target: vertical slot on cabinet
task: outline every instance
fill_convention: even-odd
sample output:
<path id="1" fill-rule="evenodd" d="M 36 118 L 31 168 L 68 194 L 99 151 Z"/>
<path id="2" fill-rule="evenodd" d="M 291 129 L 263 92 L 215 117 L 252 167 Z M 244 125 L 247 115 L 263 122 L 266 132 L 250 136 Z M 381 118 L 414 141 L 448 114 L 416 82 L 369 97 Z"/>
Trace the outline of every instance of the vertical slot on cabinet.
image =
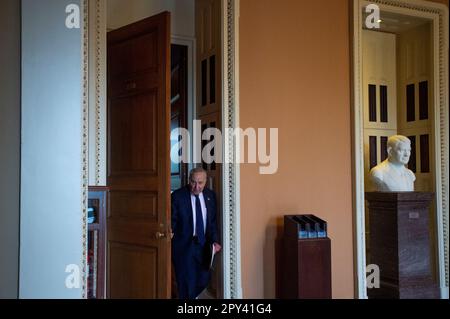
<path id="1" fill-rule="evenodd" d="M 419 119 L 422 120 L 427 120 L 428 118 L 428 81 L 424 81 L 419 83 Z"/>
<path id="2" fill-rule="evenodd" d="M 410 159 L 408 163 L 408 168 L 415 173 L 417 169 L 416 164 L 417 159 L 416 154 L 416 137 L 414 136 L 408 136 L 411 142 L 411 152 Z"/>
<path id="3" fill-rule="evenodd" d="M 369 136 L 369 151 L 370 165 L 370 169 L 371 169 L 377 165 L 377 137 L 375 136 Z"/>
<path id="4" fill-rule="evenodd" d="M 427 134 L 425 135 L 421 135 L 420 138 L 420 147 L 421 173 L 428 173 L 430 172 L 429 155 L 429 135 Z"/>
<path id="5" fill-rule="evenodd" d="M 209 64 L 210 70 L 209 86 L 210 92 L 210 104 L 214 104 L 216 101 L 216 70 L 215 59 L 215 55 L 212 55 L 210 58 L 210 66 Z"/>
<path id="6" fill-rule="evenodd" d="M 387 93 L 388 95 L 387 86 L 383 85 L 382 85 L 380 87 L 380 118 L 381 122 L 386 123 L 388 122 L 388 100 Z"/>
<path id="7" fill-rule="evenodd" d="M 369 95 L 369 121 L 371 122 L 375 122 L 377 121 L 376 110 L 376 85 L 369 84 L 369 91 L 368 89 Z"/>
<path id="8" fill-rule="evenodd" d="M 407 107 L 407 121 L 410 122 L 415 121 L 415 85 L 413 84 L 409 84 L 406 89 Z"/>

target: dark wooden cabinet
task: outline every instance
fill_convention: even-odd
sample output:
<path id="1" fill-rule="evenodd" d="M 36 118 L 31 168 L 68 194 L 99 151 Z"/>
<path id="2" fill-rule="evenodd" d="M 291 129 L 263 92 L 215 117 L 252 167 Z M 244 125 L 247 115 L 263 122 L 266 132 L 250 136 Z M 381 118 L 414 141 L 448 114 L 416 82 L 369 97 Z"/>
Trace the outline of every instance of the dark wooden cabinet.
<path id="1" fill-rule="evenodd" d="M 282 255 L 281 284 L 280 297 L 284 299 L 331 299 L 331 242 L 329 238 L 306 239 L 285 238 L 282 241 Z"/>
<path id="2" fill-rule="evenodd" d="M 106 257 L 105 253 L 106 247 L 106 219 L 108 204 L 109 189 L 106 187 L 89 187 L 88 206 L 88 247 L 87 262 L 88 268 L 87 291 L 87 295 L 88 299 L 101 299 L 105 298 L 105 277 Z"/>
<path id="3" fill-rule="evenodd" d="M 284 234 L 278 246 L 280 250 L 279 255 L 278 277 L 280 282 L 277 284 L 278 298 L 285 299 L 332 299 L 331 268 L 331 241 L 329 237 L 321 238 L 299 238 L 297 226 L 292 224 L 292 219 L 285 217 L 284 224 Z"/>

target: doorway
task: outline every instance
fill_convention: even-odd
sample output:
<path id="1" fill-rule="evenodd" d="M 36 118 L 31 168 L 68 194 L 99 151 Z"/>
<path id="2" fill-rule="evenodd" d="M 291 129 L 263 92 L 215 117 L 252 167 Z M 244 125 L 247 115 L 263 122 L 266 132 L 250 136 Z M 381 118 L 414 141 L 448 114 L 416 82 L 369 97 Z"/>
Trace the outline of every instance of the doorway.
<path id="1" fill-rule="evenodd" d="M 236 221 L 230 224 L 227 219 L 230 218 L 236 218 L 235 215 L 239 210 L 235 208 L 239 205 L 236 201 L 227 201 L 227 208 L 224 204 L 224 213 L 221 222 L 227 222 L 226 224 L 228 228 L 224 231 L 224 245 L 228 245 L 229 248 L 223 251 L 224 258 L 222 264 L 224 274 L 217 278 L 221 282 L 215 283 L 214 287 L 220 287 L 217 291 L 217 296 L 229 297 L 236 296 L 240 293 L 240 284 L 236 282 L 241 279 L 235 275 L 239 275 L 239 272 L 234 272 L 225 279 L 226 276 L 232 272 L 231 267 L 236 267 L 235 260 L 237 259 L 233 257 L 238 253 L 238 245 L 234 242 L 239 239 L 235 237 L 230 238 L 229 233 L 233 234 L 237 231 L 236 226 Z M 91 28 L 98 31 L 96 34 L 102 34 L 106 28 L 106 12 L 110 9 L 107 5 L 115 1 L 103 1 L 99 0 L 90 2 L 90 31 L 91 33 Z M 188 91 L 187 98 L 188 112 L 179 117 L 174 117 L 179 121 L 181 117 L 187 118 L 188 122 L 187 126 L 191 130 L 189 122 L 194 118 L 194 111 L 189 107 L 195 105 L 195 94 L 189 96 L 189 92 L 193 92 L 195 87 L 195 81 L 191 82 L 190 79 L 194 77 L 196 68 L 195 61 L 192 64 L 188 63 Z M 172 33 L 172 43 L 175 44 L 188 45 L 181 50 L 188 50 L 188 60 L 195 55 L 195 46 L 188 44 L 193 42 L 185 36 Z M 218 8 L 222 10 L 223 15 L 233 17 L 234 15 L 234 11 L 235 1 L 226 2 L 218 1 L 212 1 L 218 3 Z M 237 23 L 232 20 L 228 20 L 221 26 L 219 23 L 219 28 L 228 28 L 226 35 L 234 35 L 234 31 Z M 226 45 L 231 45 L 224 58 L 234 59 L 235 42 L 233 41 Z M 223 95 L 223 101 L 227 96 L 228 100 L 227 108 L 233 109 L 235 105 L 236 97 L 229 98 L 229 94 Z M 101 142 L 104 138 L 106 141 L 106 135 L 102 138 L 93 139 L 96 145 L 93 147 L 97 150 L 103 147 Z M 96 165 L 94 167 L 103 167 L 106 163 L 106 161 L 102 161 L 100 156 L 96 156 L 94 160 Z M 96 73 L 95 79 L 100 79 L 100 82 L 105 79 L 105 73 L 95 69 Z M 235 116 L 234 114 L 225 121 L 227 127 L 231 123 L 235 125 Z M 101 125 L 96 125 L 95 135 L 102 135 L 101 129 Z M 235 173 L 236 171 L 236 166 L 228 167 L 229 173 L 235 174 L 234 176 L 238 177 Z M 166 1 L 163 3 L 170 3 L 176 12 L 177 1 Z M 229 70 L 231 71 L 230 75 L 234 73 L 237 65 L 228 65 Z M 149 1 L 135 1 L 138 3 L 137 7 L 149 4 Z M 223 86 L 226 87 L 234 83 L 234 78 L 233 81 L 222 81 Z M 223 64 L 217 62 L 216 66 L 221 69 L 229 63 L 227 61 Z M 94 50 L 93 59 L 100 59 L 97 54 L 98 50 Z M 224 188 L 220 193 L 221 195 L 229 190 L 228 184 Z M 179 183 L 182 183 L 183 173 L 180 169 Z M 102 45 L 98 43 L 94 43 L 94 47 L 100 47 L 100 52 L 102 52 L 101 47 Z M 176 104 L 178 93 L 171 97 Z M 227 264 L 226 261 L 229 261 L 229 257 L 233 258 L 233 264 Z M 233 181 L 233 186 L 238 184 L 238 180 L 236 177 Z M 230 95 L 234 92 L 234 88 L 230 87 L 229 91 Z M 154 1 L 154 5 L 158 6 L 162 2 Z M 221 50 L 227 48 L 220 45 L 216 45 Z M 187 165 L 183 172 L 187 172 L 190 167 Z M 234 198 L 235 190 L 233 190 L 230 198 Z M 225 143 L 232 145 L 235 141 L 229 141 Z M 101 111 L 101 106 L 96 105 L 96 109 Z M 222 15 L 220 15 L 220 19 L 217 20 L 225 21 Z M 122 16 L 128 16 L 125 11 Z M 102 169 L 96 169 L 97 174 Z M 181 1 L 185 5 L 188 1 Z M 230 207 L 234 210 L 230 213 Z M 92 17 L 96 17 L 98 19 L 92 19 Z M 99 86 L 97 82 L 96 88 Z M 97 182 L 95 178 L 93 182 Z M 219 179 L 217 182 L 221 184 Z M 92 40 L 92 35 L 89 39 Z M 101 42 L 101 36 L 99 42 Z M 220 37 L 218 39 L 220 42 Z"/>
<path id="2" fill-rule="evenodd" d="M 370 264 L 370 246 L 367 240 L 369 221 L 366 210 L 364 192 L 370 190 L 367 182 L 369 169 L 386 159 L 386 142 L 388 136 L 399 134 L 408 136 L 412 142 L 412 153 L 409 168 L 415 172 L 417 179 L 415 187 L 416 191 L 430 191 L 436 194 L 434 207 L 430 213 L 432 226 L 431 232 L 436 270 L 435 275 L 440 285 L 442 298 L 448 298 L 448 247 L 448 76 L 448 60 L 447 51 L 443 48 L 448 48 L 448 10 L 445 6 L 424 1 L 409 2 L 403 1 L 369 1 L 355 0 L 353 6 L 353 120 L 354 200 L 356 240 L 357 297 L 367 299 L 366 284 L 366 265 Z M 369 28 L 365 22 L 370 11 L 366 11 L 367 5 L 375 5 L 380 10 L 379 27 Z"/>

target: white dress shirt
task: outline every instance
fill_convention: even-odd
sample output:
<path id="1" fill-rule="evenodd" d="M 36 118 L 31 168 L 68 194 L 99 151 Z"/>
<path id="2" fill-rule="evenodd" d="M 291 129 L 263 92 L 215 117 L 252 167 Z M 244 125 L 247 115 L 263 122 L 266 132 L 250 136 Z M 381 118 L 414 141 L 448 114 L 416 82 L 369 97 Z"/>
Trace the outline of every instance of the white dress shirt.
<path id="1" fill-rule="evenodd" d="M 200 193 L 199 196 L 201 206 L 202 210 L 203 222 L 204 230 L 205 235 L 206 233 L 206 224 L 207 210 L 203 193 Z M 191 193 L 191 203 L 193 215 L 193 234 L 195 237 L 196 233 L 196 208 L 195 199 L 196 201 L 195 195 Z"/>

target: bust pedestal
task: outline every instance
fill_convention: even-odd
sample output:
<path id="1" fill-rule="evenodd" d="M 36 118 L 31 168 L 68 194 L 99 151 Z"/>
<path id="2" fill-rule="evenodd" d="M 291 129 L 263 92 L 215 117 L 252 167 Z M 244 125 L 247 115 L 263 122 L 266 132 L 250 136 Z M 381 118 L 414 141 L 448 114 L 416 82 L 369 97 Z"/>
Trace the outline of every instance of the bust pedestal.
<path id="1" fill-rule="evenodd" d="M 421 298 L 440 298 L 439 289 L 433 278 L 431 250 L 429 235 L 429 207 L 434 194 L 422 192 L 368 192 L 365 197 L 369 204 L 370 246 L 370 264 L 377 264 L 380 269 L 380 288 L 367 289 L 369 298 L 398 298 L 402 299 Z"/>

